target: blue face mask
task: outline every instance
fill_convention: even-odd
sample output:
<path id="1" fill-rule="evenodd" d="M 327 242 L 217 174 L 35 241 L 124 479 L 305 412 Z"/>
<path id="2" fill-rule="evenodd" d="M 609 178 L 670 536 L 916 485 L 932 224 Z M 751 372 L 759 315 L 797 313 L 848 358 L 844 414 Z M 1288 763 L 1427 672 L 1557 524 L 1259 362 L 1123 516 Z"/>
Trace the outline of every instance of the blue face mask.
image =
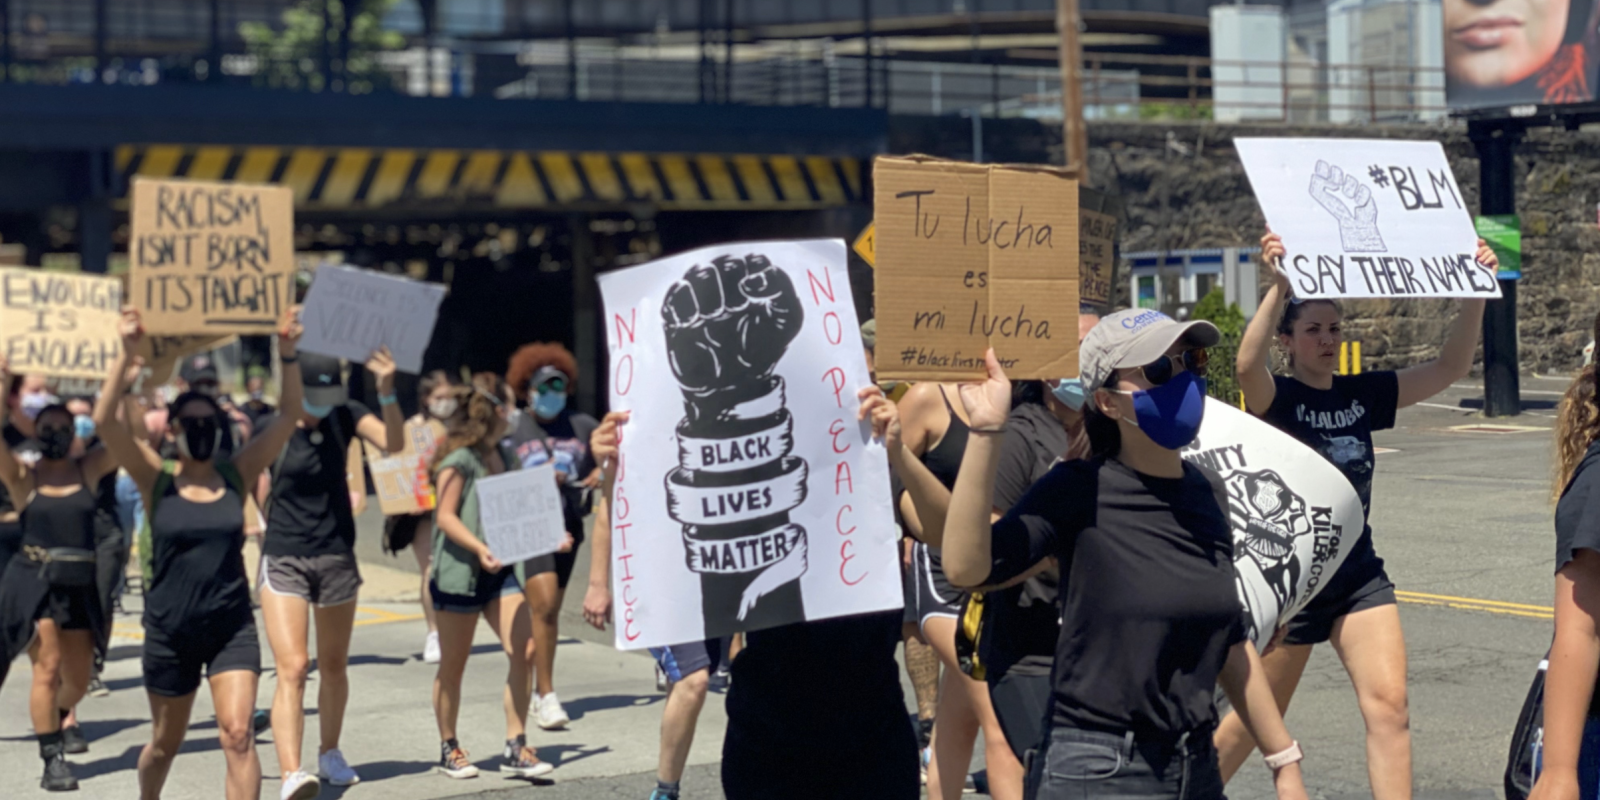
<path id="1" fill-rule="evenodd" d="M 1086 402 L 1087 398 L 1081 378 L 1062 379 L 1051 391 L 1055 398 L 1073 412 L 1081 411 Z"/>
<path id="2" fill-rule="evenodd" d="M 566 408 L 567 396 L 564 392 L 557 393 L 553 392 L 541 392 L 536 395 L 533 408 L 537 416 L 542 419 L 549 420 L 555 418 Z"/>
<path id="3" fill-rule="evenodd" d="M 92 438 L 95 434 L 96 428 L 95 423 L 92 417 L 88 415 L 74 415 L 74 431 L 76 438 L 86 441 Z"/>
<path id="4" fill-rule="evenodd" d="M 315 405 L 310 403 L 303 399 L 302 406 L 306 413 L 318 419 L 326 418 L 332 411 L 334 407 L 331 405 Z"/>
<path id="5" fill-rule="evenodd" d="M 1158 445 L 1169 450 L 1177 450 L 1191 443 L 1197 435 L 1203 419 L 1205 403 L 1205 380 L 1188 371 L 1183 371 L 1174 376 L 1164 384 L 1150 389 L 1130 392 L 1113 390 L 1132 397 L 1136 420 L 1126 420 L 1135 423 L 1142 432 Z"/>

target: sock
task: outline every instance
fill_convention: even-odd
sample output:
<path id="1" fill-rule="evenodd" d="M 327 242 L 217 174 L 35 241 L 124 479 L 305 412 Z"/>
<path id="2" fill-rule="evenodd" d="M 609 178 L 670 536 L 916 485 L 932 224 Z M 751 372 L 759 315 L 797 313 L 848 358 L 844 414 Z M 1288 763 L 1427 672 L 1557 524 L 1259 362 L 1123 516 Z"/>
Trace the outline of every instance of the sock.
<path id="1" fill-rule="evenodd" d="M 457 739 L 442 740 L 441 747 L 441 759 L 449 757 L 450 753 L 459 747 L 459 743 Z"/>
<path id="2" fill-rule="evenodd" d="M 669 782 L 658 779 L 658 784 L 657 791 L 665 795 L 672 800 L 678 800 L 680 789 L 680 781 L 675 781 Z"/>
<path id="3" fill-rule="evenodd" d="M 63 742 L 62 732 L 58 731 L 53 733 L 38 734 L 37 737 L 41 759 L 48 762 L 62 754 Z"/>

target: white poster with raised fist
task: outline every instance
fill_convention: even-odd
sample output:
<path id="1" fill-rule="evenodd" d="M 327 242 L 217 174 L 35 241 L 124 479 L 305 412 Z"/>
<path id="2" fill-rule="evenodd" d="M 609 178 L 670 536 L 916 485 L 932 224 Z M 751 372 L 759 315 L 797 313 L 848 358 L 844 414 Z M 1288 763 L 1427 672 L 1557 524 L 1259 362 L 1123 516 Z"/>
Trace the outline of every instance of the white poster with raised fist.
<path id="1" fill-rule="evenodd" d="M 1250 414 L 1214 398 L 1207 398 L 1203 423 L 1195 440 L 1181 451 L 1184 459 L 1219 472 L 1228 494 L 1239 593 L 1250 625 L 1249 636 L 1259 649 L 1327 584 L 1365 529 L 1360 497 L 1338 468 L 1297 439 Z"/>
<path id="2" fill-rule="evenodd" d="M 1441 144 L 1431 141 L 1334 139 L 1236 138 L 1234 142 L 1268 226 L 1282 237 L 1286 252 L 1280 268 L 1288 276 L 1295 296 L 1303 298 L 1442 297 L 1501 297 L 1495 273 L 1475 262 L 1478 234 Z"/>
<path id="3" fill-rule="evenodd" d="M 632 412 L 621 433 L 618 473 L 612 504 L 612 565 L 617 647 L 625 649 L 671 645 L 785 624 L 902 607 L 902 595 L 887 462 L 883 447 L 857 417 L 857 390 L 870 384 L 847 272 L 845 243 L 839 240 L 741 243 L 710 247 L 599 276 L 609 349 L 610 408 Z"/>

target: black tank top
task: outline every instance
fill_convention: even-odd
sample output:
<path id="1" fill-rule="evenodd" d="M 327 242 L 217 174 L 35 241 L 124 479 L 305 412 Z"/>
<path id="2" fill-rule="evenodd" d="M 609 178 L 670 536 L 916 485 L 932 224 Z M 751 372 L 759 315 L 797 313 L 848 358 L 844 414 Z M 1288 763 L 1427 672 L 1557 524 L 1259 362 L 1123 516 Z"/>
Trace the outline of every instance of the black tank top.
<path id="1" fill-rule="evenodd" d="M 180 631 L 195 625 L 228 620 L 231 614 L 247 615 L 252 611 L 242 552 L 244 521 L 242 497 L 230 486 L 226 486 L 222 496 L 212 502 L 195 502 L 183 498 L 173 480 L 158 503 L 151 521 L 152 581 L 145 598 L 144 624 L 168 631 Z"/>
<path id="2" fill-rule="evenodd" d="M 921 460 L 931 473 L 949 489 L 953 489 L 955 482 L 969 437 L 969 427 L 954 411 L 944 387 L 940 386 L 939 391 L 947 410 L 950 422 L 947 431 L 936 446 L 924 453 Z"/>
<path id="3" fill-rule="evenodd" d="M 45 548 L 75 548 L 91 550 L 95 548 L 95 517 L 98 505 L 97 493 L 80 481 L 77 490 L 64 496 L 53 496 L 36 491 L 20 514 L 24 545 Z"/>

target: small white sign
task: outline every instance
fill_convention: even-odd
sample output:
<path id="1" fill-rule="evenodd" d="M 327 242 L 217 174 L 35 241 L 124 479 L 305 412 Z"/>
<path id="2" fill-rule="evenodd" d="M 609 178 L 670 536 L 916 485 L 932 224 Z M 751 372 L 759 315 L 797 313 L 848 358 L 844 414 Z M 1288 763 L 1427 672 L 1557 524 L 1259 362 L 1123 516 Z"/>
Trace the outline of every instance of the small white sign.
<path id="1" fill-rule="evenodd" d="M 421 282 L 350 267 L 325 266 L 318 269 L 304 302 L 301 318 L 305 331 L 299 345 L 302 350 L 343 358 L 356 363 L 364 363 L 372 352 L 385 345 L 390 349 L 399 370 L 413 374 L 421 374 L 424 353 L 430 341 L 445 290 L 444 285 Z"/>
<path id="2" fill-rule="evenodd" d="M 1494 273 L 1475 262 L 1478 235 L 1442 147 L 1438 142 L 1343 139 L 1237 138 L 1234 142 L 1269 227 L 1282 237 L 1287 253 L 1280 265 L 1300 298 L 1501 297 Z"/>
<path id="3" fill-rule="evenodd" d="M 484 538 L 495 558 L 508 566 L 527 559 L 556 552 L 564 540 L 566 534 L 561 496 L 555 478 L 553 465 L 545 464 L 478 479 L 475 484 L 481 526 Z"/>

